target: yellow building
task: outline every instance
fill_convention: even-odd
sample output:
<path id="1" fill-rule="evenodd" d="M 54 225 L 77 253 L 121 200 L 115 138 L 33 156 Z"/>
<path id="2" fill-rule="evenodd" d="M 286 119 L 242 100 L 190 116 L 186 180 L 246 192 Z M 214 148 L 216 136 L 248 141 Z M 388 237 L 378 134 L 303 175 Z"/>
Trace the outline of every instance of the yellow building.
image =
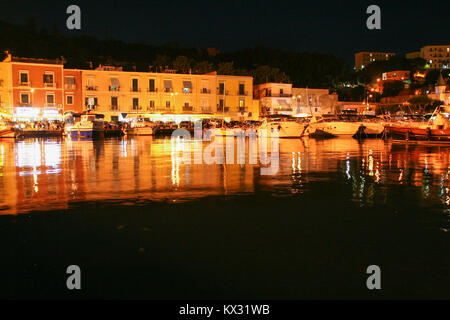
<path id="1" fill-rule="evenodd" d="M 85 109 L 106 115 L 104 120 L 120 120 L 139 115 L 149 117 L 155 120 L 174 121 L 193 120 L 197 118 L 218 117 L 224 117 L 230 120 L 244 120 L 259 116 L 259 110 L 253 111 L 252 87 L 253 83 L 253 77 L 218 76 L 214 73 L 202 75 L 166 73 L 132 72 L 124 72 L 119 68 L 101 66 L 94 70 L 82 70 L 82 82 L 83 86 L 82 93 Z M 224 88 L 222 93 L 220 88 Z"/>
<path id="2" fill-rule="evenodd" d="M 217 113 L 222 114 L 225 119 L 242 121 L 245 120 L 258 120 L 259 116 L 259 106 L 255 106 L 253 99 L 253 77 L 242 76 L 216 75 L 217 90 L 216 93 L 216 105 Z"/>
<path id="3" fill-rule="evenodd" d="M 7 62 L 0 62 L 0 113 L 7 113 L 12 114 L 13 110 L 13 102 L 12 89 L 11 78 L 12 80 L 11 71 L 11 64 Z"/>

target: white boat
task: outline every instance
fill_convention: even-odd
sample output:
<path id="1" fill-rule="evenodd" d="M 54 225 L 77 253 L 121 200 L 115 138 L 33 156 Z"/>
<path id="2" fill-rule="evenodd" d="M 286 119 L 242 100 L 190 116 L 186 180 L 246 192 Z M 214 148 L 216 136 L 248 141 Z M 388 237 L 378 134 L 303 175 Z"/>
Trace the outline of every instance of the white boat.
<path id="1" fill-rule="evenodd" d="M 10 126 L 9 126 L 5 124 L 0 123 L 0 138 L 15 138 L 15 133 Z"/>
<path id="2" fill-rule="evenodd" d="M 140 118 L 139 117 L 138 122 L 135 122 L 131 123 L 131 127 L 126 130 L 127 135 L 136 136 L 142 136 L 153 135 L 153 126 L 148 118 Z"/>
<path id="3" fill-rule="evenodd" d="M 104 133 L 104 126 L 102 121 L 96 120 L 95 115 L 90 114 L 81 116 L 81 121 L 75 123 L 69 130 L 72 137 L 102 137 Z"/>
<path id="4" fill-rule="evenodd" d="M 384 129 L 383 123 L 377 118 L 370 119 L 358 118 L 357 119 L 332 117 L 332 118 L 323 117 L 311 119 L 308 129 L 309 135 L 317 135 L 346 136 L 353 136 L 359 133 L 363 135 L 379 135 L 383 133 Z"/>
<path id="5" fill-rule="evenodd" d="M 269 138 L 275 132 L 279 138 L 300 138 L 304 133 L 308 125 L 305 121 L 305 123 L 299 122 L 296 118 L 284 115 L 271 115 L 273 116 L 266 117 L 258 129 L 258 135 L 267 135 Z"/>

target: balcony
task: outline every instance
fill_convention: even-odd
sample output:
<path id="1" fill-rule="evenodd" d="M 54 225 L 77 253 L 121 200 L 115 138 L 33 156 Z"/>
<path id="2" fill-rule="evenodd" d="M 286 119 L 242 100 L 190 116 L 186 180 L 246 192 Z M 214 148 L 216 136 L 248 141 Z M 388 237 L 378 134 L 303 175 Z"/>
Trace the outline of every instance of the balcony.
<path id="1" fill-rule="evenodd" d="M 98 86 L 86 86 L 86 90 L 89 91 L 97 91 L 98 90 Z"/>
<path id="2" fill-rule="evenodd" d="M 260 96 L 265 97 L 283 97 L 288 98 L 292 97 L 292 94 L 282 93 L 264 93 Z"/>
<path id="3" fill-rule="evenodd" d="M 153 93 L 157 93 L 158 91 L 158 89 L 156 88 L 150 89 L 149 87 L 148 92 Z"/>
<path id="4" fill-rule="evenodd" d="M 44 82 L 44 87 L 47 88 L 56 88 L 56 83 L 52 82 L 51 83 L 49 82 L 45 83 Z"/>
<path id="5" fill-rule="evenodd" d="M 76 85 L 74 84 L 65 84 L 65 90 L 74 90 L 76 89 Z"/>
<path id="6" fill-rule="evenodd" d="M 141 111 L 143 109 L 142 106 L 133 106 L 132 109 L 132 111 Z"/>
<path id="7" fill-rule="evenodd" d="M 218 106 L 217 109 L 218 112 L 229 112 L 230 110 L 230 108 L 228 107 L 224 107 Z"/>
<path id="8" fill-rule="evenodd" d="M 206 88 L 202 88 L 201 92 L 199 93 L 204 94 L 211 94 L 211 90 Z"/>
<path id="9" fill-rule="evenodd" d="M 137 92 L 135 93 L 141 92 L 141 89 L 139 88 L 131 88 L 130 92 Z"/>
<path id="10" fill-rule="evenodd" d="M 61 108 L 63 107 L 62 104 L 50 103 L 45 103 L 44 106 L 46 108 Z"/>
<path id="11" fill-rule="evenodd" d="M 170 112 L 174 112 L 174 108 L 170 107 L 165 107 L 167 108 L 161 107 L 159 107 L 154 110 L 157 112 L 162 112 L 160 113 Z"/>
<path id="12" fill-rule="evenodd" d="M 229 95 L 229 91 L 227 90 L 217 90 L 217 95 Z"/>
<path id="13" fill-rule="evenodd" d="M 239 96 L 248 96 L 248 91 L 238 91 L 237 94 Z"/>
<path id="14" fill-rule="evenodd" d="M 112 111 L 118 111 L 119 110 L 118 105 L 110 105 L 109 110 Z"/>
<path id="15" fill-rule="evenodd" d="M 248 107 L 239 107 L 239 112 L 248 112 Z"/>
<path id="16" fill-rule="evenodd" d="M 164 88 L 164 93 L 172 93 L 173 92 L 173 88 Z"/>
<path id="17" fill-rule="evenodd" d="M 201 111 L 203 112 L 201 113 L 212 113 L 212 111 L 211 107 L 202 107 Z"/>
<path id="18" fill-rule="evenodd" d="M 29 82 L 25 82 L 19 81 L 18 84 L 20 86 L 26 87 L 30 87 L 31 86 L 31 82 L 27 81 Z"/>
<path id="19" fill-rule="evenodd" d="M 109 91 L 120 91 L 120 86 L 109 86 Z"/>
<path id="20" fill-rule="evenodd" d="M 186 111 L 188 112 L 192 112 L 194 111 L 194 107 L 192 106 L 183 106 L 183 111 L 186 112 Z"/>

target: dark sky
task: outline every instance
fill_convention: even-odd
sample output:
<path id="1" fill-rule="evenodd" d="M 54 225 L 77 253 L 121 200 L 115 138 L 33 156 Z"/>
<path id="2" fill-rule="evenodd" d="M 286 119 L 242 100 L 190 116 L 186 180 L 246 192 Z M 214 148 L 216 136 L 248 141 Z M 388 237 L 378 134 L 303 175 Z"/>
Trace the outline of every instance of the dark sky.
<path id="1" fill-rule="evenodd" d="M 429 44 L 450 44 L 450 1 L 435 0 L 347 1 L 282 1 L 249 0 L 205 1 L 194 0 L 176 1 L 99 0 L 79 1 L 75 0 L 15 1 L 1 0 L 0 19 L 12 22 L 24 22 L 27 17 L 35 16 L 40 25 L 47 25 L 49 29 L 55 25 L 61 31 L 65 30 L 66 7 L 71 4 L 80 5 L 82 14 L 82 33 L 130 41 L 140 41 L 152 44 L 162 44 L 168 42 L 178 42 L 189 47 L 216 47 L 222 50 L 232 50 L 260 45 L 304 51 L 332 53 L 352 63 L 354 52 L 364 50 L 384 50 L 402 53 L 418 50 L 421 46 Z M 382 30 L 372 32 L 366 28 L 366 9 L 371 3 L 381 6 Z"/>

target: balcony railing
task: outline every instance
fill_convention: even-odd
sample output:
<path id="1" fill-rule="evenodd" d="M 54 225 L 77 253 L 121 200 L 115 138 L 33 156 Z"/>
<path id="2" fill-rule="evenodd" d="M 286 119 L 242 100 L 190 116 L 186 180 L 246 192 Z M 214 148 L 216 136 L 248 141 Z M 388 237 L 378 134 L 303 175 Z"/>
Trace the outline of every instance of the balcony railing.
<path id="1" fill-rule="evenodd" d="M 202 88 L 201 93 L 202 94 L 211 94 L 211 90 L 206 88 Z"/>
<path id="2" fill-rule="evenodd" d="M 217 109 L 218 112 L 229 112 L 230 110 L 230 108 L 228 107 L 224 107 L 218 106 Z"/>
<path id="3" fill-rule="evenodd" d="M 20 86 L 24 86 L 29 87 L 31 86 L 31 82 L 27 81 L 29 82 L 25 82 L 19 81 L 18 84 Z"/>
<path id="4" fill-rule="evenodd" d="M 211 107 L 202 107 L 202 109 L 201 109 L 203 113 L 212 113 L 212 111 Z"/>
<path id="5" fill-rule="evenodd" d="M 156 88 L 150 89 L 149 87 L 148 92 L 153 93 L 157 93 L 158 91 L 158 89 Z"/>
<path id="6" fill-rule="evenodd" d="M 110 105 L 110 108 L 108 108 L 112 111 L 117 111 L 119 109 L 118 105 Z"/>
<path id="7" fill-rule="evenodd" d="M 76 89 L 76 85 L 74 84 L 65 84 L 65 90 L 74 90 Z"/>
<path id="8" fill-rule="evenodd" d="M 52 103 L 46 103 L 45 102 L 44 107 L 49 108 L 63 108 L 63 105 L 62 104 Z"/>
<path id="9" fill-rule="evenodd" d="M 169 93 L 173 92 L 173 88 L 164 88 L 164 91 L 162 92 Z"/>
<path id="10" fill-rule="evenodd" d="M 109 91 L 120 91 L 120 86 L 109 86 Z"/>
<path id="11" fill-rule="evenodd" d="M 53 83 L 44 83 L 44 87 L 47 88 L 56 88 L 56 83 L 52 82 Z"/>
<path id="12" fill-rule="evenodd" d="M 285 97 L 287 98 L 292 97 L 292 94 L 282 93 L 264 93 L 263 92 L 262 97 Z"/>
<path id="13" fill-rule="evenodd" d="M 248 91 L 240 91 L 240 89 L 237 93 L 238 96 L 248 96 Z"/>
<path id="14" fill-rule="evenodd" d="M 99 86 L 86 86 L 86 90 L 89 91 L 97 91 L 98 87 Z"/>
<path id="15" fill-rule="evenodd" d="M 229 91 L 227 90 L 217 90 L 217 95 L 229 95 Z"/>
<path id="16" fill-rule="evenodd" d="M 159 107 L 155 109 L 155 111 L 160 112 L 174 112 L 174 108 L 170 107 Z"/>
<path id="17" fill-rule="evenodd" d="M 190 112 L 194 111 L 194 107 L 192 106 L 183 106 L 183 111 L 190 111 Z"/>
<path id="18" fill-rule="evenodd" d="M 131 90 L 129 91 L 134 92 L 141 92 L 141 89 L 139 88 L 131 88 Z"/>
<path id="19" fill-rule="evenodd" d="M 239 107 L 239 112 L 247 112 L 248 111 L 248 107 Z"/>
<path id="20" fill-rule="evenodd" d="M 19 101 L 18 106 L 23 107 L 31 107 L 32 105 L 32 103 L 30 102 L 20 102 Z"/>
<path id="21" fill-rule="evenodd" d="M 133 106 L 132 109 L 133 111 L 137 111 L 142 110 L 142 106 Z"/>

